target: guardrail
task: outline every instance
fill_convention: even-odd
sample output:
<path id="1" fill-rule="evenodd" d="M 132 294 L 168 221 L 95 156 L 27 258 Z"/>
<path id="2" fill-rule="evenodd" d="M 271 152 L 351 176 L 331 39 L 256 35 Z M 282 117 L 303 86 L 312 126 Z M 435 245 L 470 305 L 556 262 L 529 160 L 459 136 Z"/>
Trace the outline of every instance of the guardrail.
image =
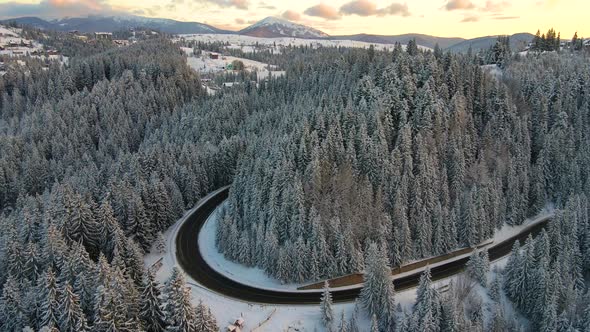
<path id="1" fill-rule="evenodd" d="M 463 255 L 472 253 L 474 250 L 483 248 L 493 243 L 493 239 L 484 243 L 477 245 L 476 247 L 460 249 L 444 255 L 429 258 L 425 259 L 405 265 L 392 268 L 392 276 L 419 269 L 429 265 L 435 264 L 444 261 Z M 331 279 L 328 280 L 329 287 L 332 288 L 342 287 L 355 285 L 363 282 L 363 273 L 354 273 L 351 274 Z M 298 290 L 307 290 L 322 289 L 324 286 L 324 281 L 298 287 Z"/>

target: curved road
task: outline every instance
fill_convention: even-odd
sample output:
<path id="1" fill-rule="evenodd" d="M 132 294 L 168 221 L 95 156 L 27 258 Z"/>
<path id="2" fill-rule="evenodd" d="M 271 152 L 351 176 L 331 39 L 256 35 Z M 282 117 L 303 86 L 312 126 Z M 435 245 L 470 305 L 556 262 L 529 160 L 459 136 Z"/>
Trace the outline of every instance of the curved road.
<path id="1" fill-rule="evenodd" d="M 312 292 L 300 292 L 278 291 L 257 288 L 239 283 L 224 276 L 209 266 L 201 255 L 198 246 L 198 235 L 205 222 L 218 205 L 226 199 L 229 191 L 229 187 L 207 197 L 204 202 L 189 215 L 179 229 L 176 239 L 176 252 L 177 260 L 185 272 L 193 279 L 206 288 L 226 296 L 249 302 L 273 304 L 316 304 L 320 302 L 321 290 Z M 522 244 L 529 234 L 536 236 L 545 226 L 549 219 L 547 218 L 515 236 L 488 249 L 490 261 L 495 260 L 509 254 L 515 241 L 519 240 Z M 431 269 L 432 280 L 439 280 L 453 275 L 462 272 L 468 260 L 468 256 Z M 417 272 L 394 280 L 395 290 L 403 290 L 417 286 L 422 272 Z M 355 300 L 360 292 L 360 288 L 334 291 L 332 293 L 334 302 L 349 302 Z"/>

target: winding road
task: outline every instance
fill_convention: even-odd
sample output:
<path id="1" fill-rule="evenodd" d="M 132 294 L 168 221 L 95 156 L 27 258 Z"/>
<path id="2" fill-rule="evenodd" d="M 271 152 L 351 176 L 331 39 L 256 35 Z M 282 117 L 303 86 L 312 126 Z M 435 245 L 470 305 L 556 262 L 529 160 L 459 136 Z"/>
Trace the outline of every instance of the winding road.
<path id="1" fill-rule="evenodd" d="M 305 292 L 296 292 L 262 289 L 242 284 L 226 277 L 208 265 L 200 253 L 198 243 L 198 235 L 203 225 L 216 208 L 228 197 L 229 186 L 206 197 L 199 207 L 195 209 L 185 220 L 178 231 L 176 238 L 176 258 L 183 270 L 193 279 L 206 288 L 222 295 L 248 302 L 271 304 L 316 304 L 320 302 L 321 291 Z M 525 229 L 520 233 L 488 249 L 490 261 L 495 260 L 510 254 L 514 241 L 519 240 L 522 244 L 531 233 L 535 237 L 545 226 L 550 218 L 546 218 L 533 226 Z M 432 280 L 436 281 L 462 272 L 468 260 L 468 256 L 442 265 L 431 268 Z M 399 291 L 417 286 L 422 272 L 417 272 L 394 280 L 395 289 Z M 334 302 L 351 302 L 357 298 L 360 292 L 360 288 L 337 290 L 332 292 Z"/>

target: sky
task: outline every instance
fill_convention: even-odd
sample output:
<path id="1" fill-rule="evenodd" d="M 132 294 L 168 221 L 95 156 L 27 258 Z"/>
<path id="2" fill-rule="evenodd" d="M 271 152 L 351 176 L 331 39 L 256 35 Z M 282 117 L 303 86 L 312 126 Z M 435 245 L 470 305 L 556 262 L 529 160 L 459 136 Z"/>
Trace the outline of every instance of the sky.
<path id="1" fill-rule="evenodd" d="M 471 38 L 481 36 L 527 32 L 534 33 L 539 29 L 543 32 L 553 27 L 562 34 L 562 38 L 569 40 L 577 30 L 579 36 L 590 36 L 590 0 L 384 0 L 348 0 L 338 1 L 304 0 L 291 1 L 279 0 L 65 0 L 0 0 L 0 18 L 35 16 L 46 18 L 77 17 L 91 15 L 131 14 L 149 17 L 168 18 L 183 21 L 199 22 L 230 30 L 238 30 L 268 16 L 276 16 L 321 30 L 331 35 L 340 35 L 362 33 L 389 35 L 408 33 L 420 33 L 438 36 Z"/>

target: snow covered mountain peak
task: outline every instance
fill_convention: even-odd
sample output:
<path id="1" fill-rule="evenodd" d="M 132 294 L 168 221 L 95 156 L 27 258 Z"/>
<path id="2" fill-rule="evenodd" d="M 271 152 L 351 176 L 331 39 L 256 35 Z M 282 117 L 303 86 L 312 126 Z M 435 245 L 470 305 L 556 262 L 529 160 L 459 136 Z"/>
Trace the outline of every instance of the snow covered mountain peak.
<path id="1" fill-rule="evenodd" d="M 316 29 L 289 21 L 276 17 L 271 16 L 263 19 L 244 29 L 239 32 L 240 34 L 249 36 L 270 38 L 281 37 L 314 38 L 328 37 L 328 34 Z"/>

